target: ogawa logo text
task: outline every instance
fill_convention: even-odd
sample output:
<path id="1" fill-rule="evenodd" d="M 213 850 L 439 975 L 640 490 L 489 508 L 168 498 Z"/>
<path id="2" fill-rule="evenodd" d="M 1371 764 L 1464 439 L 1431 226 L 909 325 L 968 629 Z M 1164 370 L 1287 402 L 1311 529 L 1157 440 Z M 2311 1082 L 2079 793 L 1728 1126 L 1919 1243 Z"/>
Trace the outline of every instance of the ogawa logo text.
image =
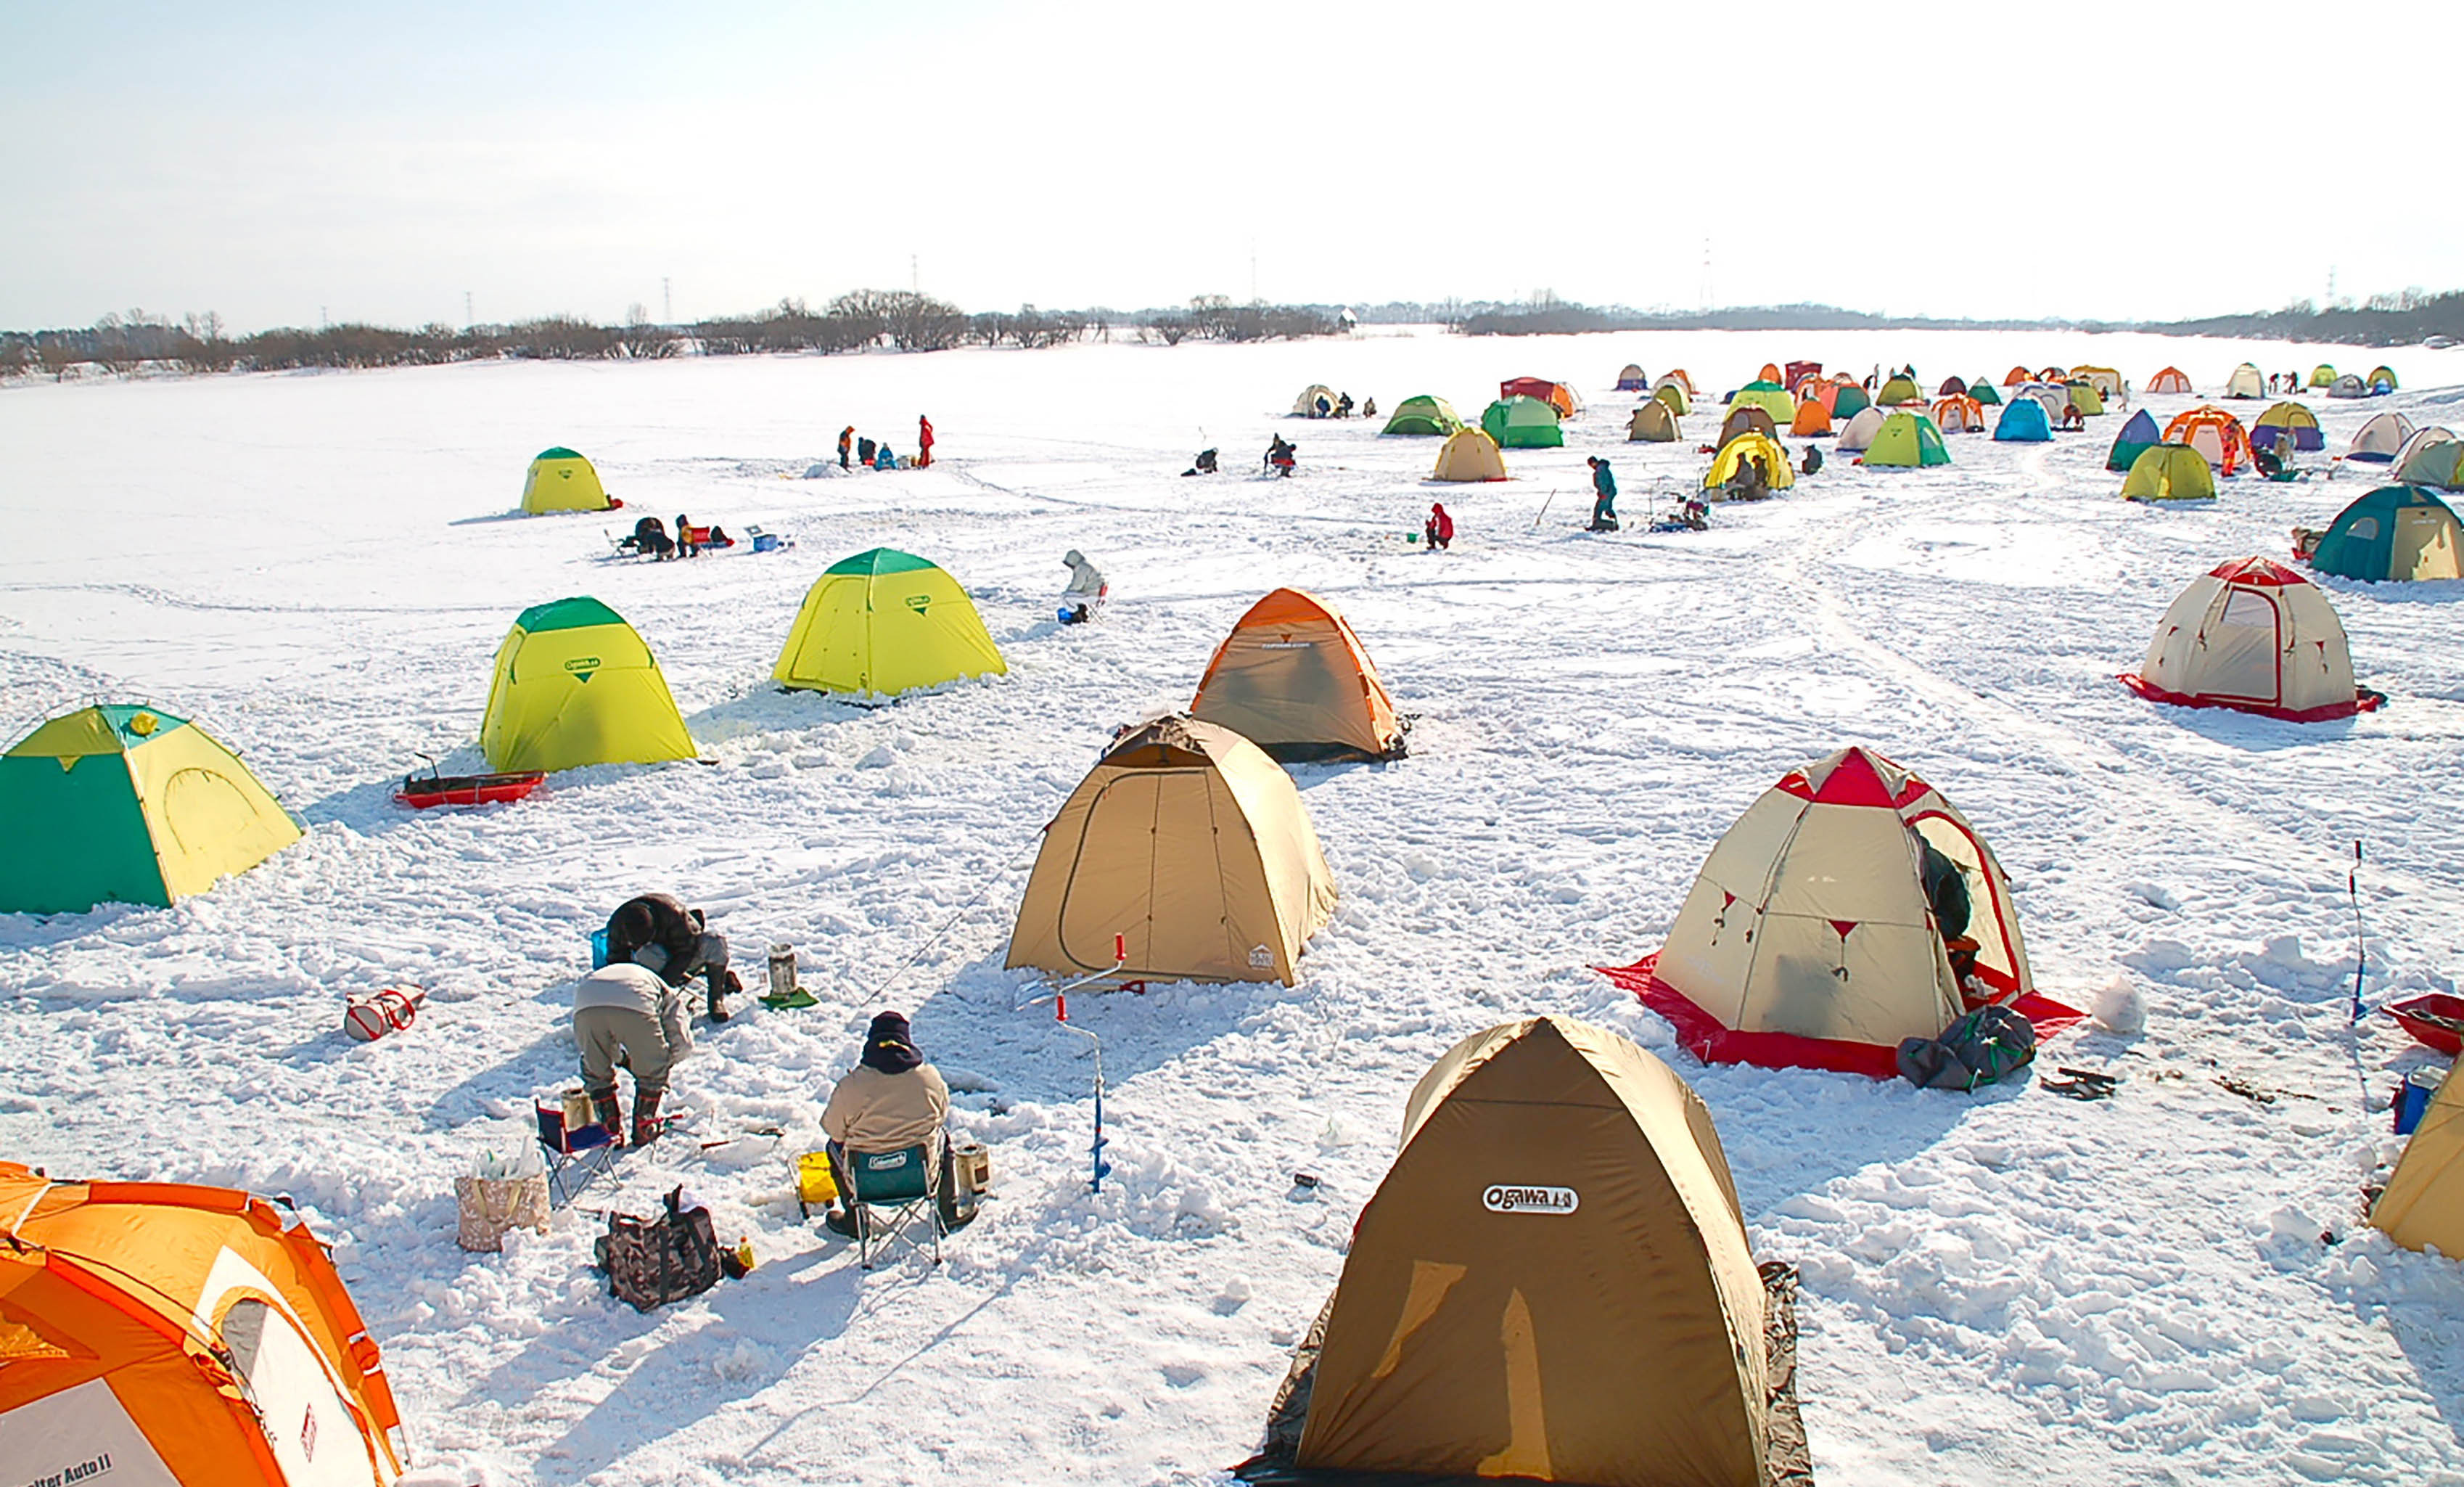
<path id="1" fill-rule="evenodd" d="M 1507 1213 L 1572 1214 L 1579 1206 L 1579 1193 L 1571 1187 L 1507 1185 L 1490 1185 L 1483 1192 L 1484 1207 L 1493 1212 Z"/>

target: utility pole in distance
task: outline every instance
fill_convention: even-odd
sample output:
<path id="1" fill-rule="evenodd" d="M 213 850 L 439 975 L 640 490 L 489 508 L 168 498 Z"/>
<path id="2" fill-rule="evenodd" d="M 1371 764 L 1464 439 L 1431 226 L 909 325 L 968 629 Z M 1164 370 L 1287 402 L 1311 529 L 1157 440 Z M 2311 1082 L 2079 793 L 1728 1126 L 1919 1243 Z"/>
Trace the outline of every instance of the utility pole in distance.
<path id="1" fill-rule="evenodd" d="M 671 292 L 671 282 L 670 277 L 662 276 L 662 294 L 663 305 L 662 325 L 673 325 Z"/>

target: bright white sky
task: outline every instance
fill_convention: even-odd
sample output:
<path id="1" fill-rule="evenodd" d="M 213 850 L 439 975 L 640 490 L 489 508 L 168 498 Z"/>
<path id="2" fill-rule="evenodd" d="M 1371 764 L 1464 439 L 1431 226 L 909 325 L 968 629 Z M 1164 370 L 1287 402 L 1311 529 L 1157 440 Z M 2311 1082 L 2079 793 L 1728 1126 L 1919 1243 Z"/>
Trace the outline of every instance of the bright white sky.
<path id="1" fill-rule="evenodd" d="M 680 320 L 910 281 L 970 309 L 1178 303 L 1195 293 L 1251 294 L 1278 300 L 1518 299 L 1543 287 L 1575 300 L 1687 307 L 1714 305 L 1815 300 L 1902 314 L 2157 319 L 2275 306 L 2325 294 L 2464 285 L 2464 194 L 2453 189 L 2452 101 L 2431 78 L 2464 33 L 2448 5 L 1797 5 L 1241 3 L 869 4 L 136 4 L 0 0 L 0 327 L 84 324 L 105 310 L 219 311 L 235 329 L 332 320 L 462 322 L 466 290 L 481 321 L 660 310 L 664 276 Z"/>

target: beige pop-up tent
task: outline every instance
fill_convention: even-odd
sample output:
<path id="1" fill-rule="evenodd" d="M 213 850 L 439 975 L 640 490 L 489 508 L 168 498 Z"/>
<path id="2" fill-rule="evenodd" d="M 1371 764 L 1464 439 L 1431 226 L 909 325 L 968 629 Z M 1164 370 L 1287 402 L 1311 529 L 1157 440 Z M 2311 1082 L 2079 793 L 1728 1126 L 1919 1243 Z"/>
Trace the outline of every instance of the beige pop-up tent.
<path id="1" fill-rule="evenodd" d="M 2298 722 L 2348 717 L 2378 706 L 2379 696 L 2357 689 L 2345 632 L 2325 594 L 2294 570 L 2261 557 L 2225 563 L 2192 582 L 2164 613 L 2139 673 L 2118 678 L 2143 697 L 2175 705 L 2230 708 Z"/>
<path id="2" fill-rule="evenodd" d="M 1771 1339 L 1793 1336 L 1786 1267 L 1758 1274 L 1722 1148 L 1704 1102 L 1663 1063 L 1618 1034 L 1570 1018 L 1541 1015 L 1495 1027 L 1459 1042 L 1421 1077 L 1407 1100 L 1399 1155 L 1359 1219 L 1336 1291 L 1297 1360 L 1268 1426 L 1267 1459 L 1287 1451 L 1296 1474 L 1408 1473 L 1586 1483 L 1595 1487 L 1762 1487 L 1802 1452 L 1788 1354 L 1773 1365 Z"/>
<path id="3" fill-rule="evenodd" d="M 1643 403 L 1633 413 L 1629 421 L 1628 441 L 1675 442 L 1680 436 L 1680 426 L 1676 414 L 1668 404 L 1656 398 Z"/>
<path id="4" fill-rule="evenodd" d="M 2458 1078 L 2454 1068 L 2464 1068 L 2464 1059 L 2449 1071 L 2407 1144 L 2387 1187 L 2371 1210 L 2370 1222 L 2407 1249 L 2421 1250 L 2432 1245 L 2449 1257 L 2464 1257 L 2464 1079 Z"/>
<path id="5" fill-rule="evenodd" d="M 1138 727 L 1119 740 L 1073 791 L 1048 826 L 1022 901 L 1005 964 L 1071 976 L 1114 970 L 1116 936 L 1126 951 L 1123 979 L 1277 980 L 1291 986 L 1305 943 L 1331 918 L 1337 895 L 1313 829 L 1290 777 L 1254 744 L 1219 725 L 1174 714 Z"/>
<path id="6" fill-rule="evenodd" d="M 1285 587 L 1266 595 L 1244 613 L 1213 656 L 1189 710 L 1192 717 L 1236 731 L 1278 760 L 1396 759 L 1405 754 L 1403 728 L 1374 664 L 1342 613 L 1316 595 Z"/>
<path id="7" fill-rule="evenodd" d="M 1465 482 L 1503 480 L 1508 477 L 1497 443 L 1485 430 L 1468 426 L 1452 434 L 1441 447 L 1434 467 L 1432 478 L 1441 481 Z"/>
<path id="8" fill-rule="evenodd" d="M 2035 994 L 2007 878 L 1981 835 L 1945 797 L 1912 772 L 1862 747 L 1850 746 L 1786 775 L 1753 803 L 1713 848 L 1657 957 L 1606 972 L 1671 1022 L 1683 1045 L 1705 1060 L 1820 1068 L 1889 1077 L 1897 1073 L 1897 1045 L 1907 1037 L 1934 1037 L 1978 998 L 2009 1002 L 2045 1032 L 2080 1014 Z M 1924 875 L 1928 845 L 1959 870 L 1969 909 L 1963 945 L 1948 945 Z M 1951 949 L 1959 950 L 1965 975 L 1953 969 Z"/>

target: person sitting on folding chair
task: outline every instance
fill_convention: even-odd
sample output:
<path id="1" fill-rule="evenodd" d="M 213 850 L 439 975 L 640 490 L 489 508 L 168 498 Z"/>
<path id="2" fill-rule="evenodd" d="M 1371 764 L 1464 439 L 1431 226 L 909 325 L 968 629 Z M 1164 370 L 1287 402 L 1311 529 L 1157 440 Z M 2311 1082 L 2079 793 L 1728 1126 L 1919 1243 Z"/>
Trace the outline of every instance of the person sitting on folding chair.
<path id="1" fill-rule="evenodd" d="M 857 1158 L 923 1149 L 929 1169 L 936 1171 L 943 1159 L 943 1130 L 951 1101 L 946 1081 L 914 1047 L 908 1018 L 895 1011 L 883 1011 L 871 1021 L 858 1066 L 835 1084 L 822 1117 L 833 1176 L 841 1199 L 824 1217 L 831 1231 L 851 1236 L 859 1233 L 855 1208 L 862 1194 Z"/>
<path id="2" fill-rule="evenodd" d="M 615 1073 L 619 1066 L 630 1069 L 634 1083 L 634 1107 L 629 1144 L 640 1146 L 655 1139 L 659 1131 L 658 1111 L 673 1066 L 693 1050 L 678 989 L 644 965 L 622 962 L 597 968 L 574 984 L 572 1031 L 580 1055 L 583 1082 L 597 1116 L 614 1143 L 623 1141 L 623 1118 Z"/>

